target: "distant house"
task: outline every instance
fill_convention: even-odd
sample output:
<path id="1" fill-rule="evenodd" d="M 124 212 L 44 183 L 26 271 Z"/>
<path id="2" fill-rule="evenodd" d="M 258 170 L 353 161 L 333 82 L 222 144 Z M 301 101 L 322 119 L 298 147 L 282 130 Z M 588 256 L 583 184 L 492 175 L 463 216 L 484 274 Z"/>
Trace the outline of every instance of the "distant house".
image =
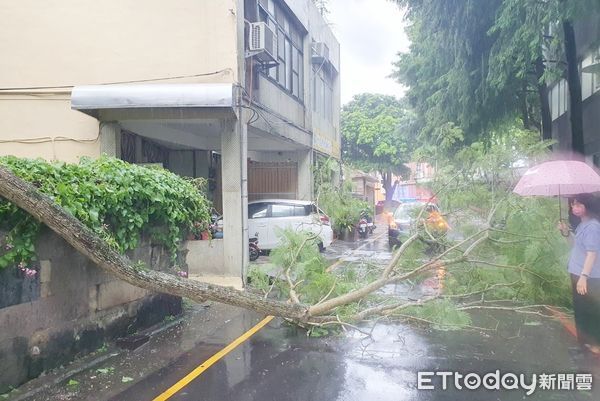
<path id="1" fill-rule="evenodd" d="M 435 176 L 435 168 L 428 163 L 418 162 L 412 162 L 404 164 L 411 171 L 407 177 L 398 177 L 398 180 L 393 197 L 394 200 L 402 202 L 413 201 L 427 201 L 432 197 L 432 193 L 423 184 L 430 182 Z"/>
<path id="2" fill-rule="evenodd" d="M 359 171 L 355 171 L 351 173 L 352 187 L 352 192 L 355 197 L 368 202 L 373 208 L 377 200 L 377 193 L 379 190 L 380 179 L 375 175 Z"/>

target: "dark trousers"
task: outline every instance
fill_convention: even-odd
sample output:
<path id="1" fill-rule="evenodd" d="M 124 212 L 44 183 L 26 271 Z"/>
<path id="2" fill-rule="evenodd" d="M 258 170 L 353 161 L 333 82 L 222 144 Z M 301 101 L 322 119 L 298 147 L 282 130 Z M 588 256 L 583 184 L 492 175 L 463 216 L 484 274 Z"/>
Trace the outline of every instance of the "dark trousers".
<path id="1" fill-rule="evenodd" d="M 579 276 L 572 274 L 571 275 L 574 314 L 579 343 L 600 346 L 600 278 L 587 278 L 587 295 L 578 295 L 576 287 Z"/>

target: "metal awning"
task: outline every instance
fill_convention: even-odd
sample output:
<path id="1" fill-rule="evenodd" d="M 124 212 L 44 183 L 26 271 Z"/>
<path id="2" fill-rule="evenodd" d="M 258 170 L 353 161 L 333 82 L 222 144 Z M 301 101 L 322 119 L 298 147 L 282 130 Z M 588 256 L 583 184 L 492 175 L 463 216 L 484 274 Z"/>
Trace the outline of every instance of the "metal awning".
<path id="1" fill-rule="evenodd" d="M 75 86 L 72 91 L 71 98 L 71 108 L 96 117 L 104 110 L 143 109 L 178 109 L 203 108 L 232 109 L 234 103 L 233 84 L 189 83 L 191 84 L 128 84 Z"/>

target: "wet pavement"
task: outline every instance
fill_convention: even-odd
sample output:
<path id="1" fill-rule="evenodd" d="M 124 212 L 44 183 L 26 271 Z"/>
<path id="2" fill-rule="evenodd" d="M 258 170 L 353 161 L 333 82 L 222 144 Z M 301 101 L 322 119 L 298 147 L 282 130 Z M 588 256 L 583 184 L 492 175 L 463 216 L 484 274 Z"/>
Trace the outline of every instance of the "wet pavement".
<path id="1" fill-rule="evenodd" d="M 493 314 L 479 312 L 473 315 L 473 328 L 459 331 L 437 331 L 429 328 L 383 321 L 338 335 L 321 338 L 308 338 L 304 331 L 276 319 L 215 364 L 173 396 L 169 400 L 380 400 L 384 401 L 423 400 L 600 400 L 600 383 L 592 383 L 592 390 L 542 390 L 543 374 L 554 375 L 553 387 L 575 385 L 575 381 L 588 379 L 578 374 L 591 374 L 593 381 L 600 380 L 600 360 L 578 353 L 576 341 L 559 322 L 537 316 L 498 311 Z M 148 343 L 133 351 L 104 350 L 97 355 L 108 359 L 68 376 L 55 372 L 29 385 L 29 390 L 50 382 L 44 390 L 24 399 L 32 401 L 51 400 L 152 400 L 263 318 L 255 313 L 215 303 L 202 304 L 189 305 L 181 322 L 153 335 Z M 418 389 L 418 372 L 454 372 L 465 375 L 476 372 L 481 379 L 488 373 L 496 374 L 504 386 L 513 387 L 510 374 L 523 374 L 528 385 L 536 373 L 537 389 L 527 397 L 526 389 L 498 390 L 470 390 L 460 381 L 461 391 L 455 388 L 453 377 L 448 378 L 448 390 L 443 390 L 440 376 L 431 376 L 434 390 Z M 328 257 L 335 253 L 347 262 L 362 258 L 387 260 L 391 255 L 387 249 L 387 237 L 380 232 L 368 242 L 336 243 L 325 253 Z M 385 290 L 398 294 L 419 293 L 419 289 L 400 286 Z"/>

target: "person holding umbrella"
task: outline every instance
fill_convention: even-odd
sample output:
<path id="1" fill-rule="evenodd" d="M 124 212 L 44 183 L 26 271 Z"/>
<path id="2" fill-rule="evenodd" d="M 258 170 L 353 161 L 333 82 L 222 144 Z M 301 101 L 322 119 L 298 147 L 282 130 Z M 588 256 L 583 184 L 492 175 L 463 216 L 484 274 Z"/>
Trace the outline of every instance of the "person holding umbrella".
<path id="1" fill-rule="evenodd" d="M 559 228 L 563 236 L 568 237 L 572 245 L 568 266 L 568 270 L 571 278 L 574 314 L 577 333 L 579 343 L 595 354 L 600 354 L 600 223 L 598 216 L 599 210 L 597 201 L 592 194 L 584 193 L 575 196 L 570 205 L 572 213 L 582 220 L 572 233 L 564 221 L 559 222 Z"/>
<path id="2" fill-rule="evenodd" d="M 568 270 L 571 277 L 573 302 L 578 341 L 593 353 L 600 354 L 600 227 L 599 216 L 600 210 L 592 193 L 600 192 L 600 175 L 595 168 L 579 160 L 553 160 L 529 167 L 512 191 L 522 196 L 535 196 L 558 197 L 559 228 L 563 236 L 568 237 L 573 246 L 569 257 Z M 573 232 L 569 231 L 569 226 L 562 219 L 562 213 L 559 199 L 564 196 L 574 198 L 570 203 L 571 213 L 581 220 Z"/>

